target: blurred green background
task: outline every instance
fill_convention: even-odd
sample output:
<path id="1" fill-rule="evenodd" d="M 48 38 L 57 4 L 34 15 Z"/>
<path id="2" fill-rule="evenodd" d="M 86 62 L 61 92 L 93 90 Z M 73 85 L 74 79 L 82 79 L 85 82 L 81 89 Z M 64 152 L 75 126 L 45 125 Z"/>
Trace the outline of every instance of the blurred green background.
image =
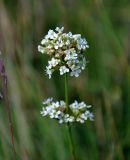
<path id="1" fill-rule="evenodd" d="M 47 63 L 47 57 L 38 53 L 37 47 L 41 40 L 49 29 L 53 29 L 57 26 L 64 26 L 66 32 L 79 33 L 86 38 L 90 47 L 85 53 L 89 63 L 85 71 L 81 74 L 79 78 L 69 78 L 69 99 L 70 103 L 76 99 L 93 105 L 93 111 L 95 115 L 95 122 L 86 122 L 84 125 L 78 124 L 73 125 L 73 137 L 75 144 L 76 150 L 79 160 L 130 160 L 130 1 L 128 0 L 69 0 L 0 0 L 0 49 L 2 53 L 1 57 L 3 58 L 8 76 L 9 84 L 9 96 L 13 121 L 16 151 L 18 160 L 71 160 L 71 155 L 68 143 L 66 126 L 58 124 L 56 121 L 41 117 L 40 112 L 42 105 L 42 100 L 48 97 L 53 97 L 57 100 L 64 99 L 64 78 L 54 75 L 50 81 L 45 74 L 45 67 Z M 13 160 L 12 151 L 9 135 L 9 128 L 5 102 L 0 99 L 0 160 Z"/>

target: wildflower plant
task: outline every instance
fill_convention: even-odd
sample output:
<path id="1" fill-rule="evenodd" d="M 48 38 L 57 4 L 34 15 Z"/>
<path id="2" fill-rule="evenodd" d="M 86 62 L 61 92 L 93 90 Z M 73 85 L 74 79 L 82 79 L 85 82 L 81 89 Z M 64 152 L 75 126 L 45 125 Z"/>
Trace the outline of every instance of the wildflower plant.
<path id="1" fill-rule="evenodd" d="M 49 56 L 48 64 L 46 67 L 46 73 L 49 77 L 49 79 L 51 78 L 54 71 L 59 70 L 59 74 L 61 75 L 65 75 L 65 101 L 61 100 L 62 101 L 53 101 L 53 98 L 49 98 L 44 101 L 43 102 L 43 107 L 41 112 L 42 116 L 47 116 L 53 119 L 57 119 L 60 124 L 65 123 L 67 124 L 69 133 L 69 137 L 73 155 L 73 159 L 76 160 L 75 150 L 74 148 L 71 130 L 71 124 L 76 123 L 83 123 L 87 120 L 93 121 L 94 117 L 92 112 L 90 111 L 91 105 L 84 104 L 86 103 L 84 102 L 79 102 L 75 100 L 72 104 L 69 104 L 68 99 L 67 73 L 71 76 L 78 77 L 82 71 L 83 70 L 85 69 L 87 61 L 84 55 L 84 52 L 89 46 L 85 38 L 82 38 L 80 34 L 72 34 L 71 32 L 67 33 L 64 33 L 64 27 L 60 28 L 56 27 L 55 31 L 53 30 L 49 30 L 47 35 L 43 38 L 40 45 L 38 45 L 38 51 L 41 53 Z"/>

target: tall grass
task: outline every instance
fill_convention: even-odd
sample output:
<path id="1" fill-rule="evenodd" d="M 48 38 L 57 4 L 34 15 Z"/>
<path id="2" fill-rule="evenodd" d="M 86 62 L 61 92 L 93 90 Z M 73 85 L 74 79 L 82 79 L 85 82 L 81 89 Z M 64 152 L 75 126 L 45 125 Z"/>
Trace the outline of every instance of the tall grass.
<path id="1" fill-rule="evenodd" d="M 70 0 L 43 0 L 10 0 L 0 0 L 0 49 L 3 54 L 9 81 L 9 98 L 11 102 L 11 109 L 13 120 L 15 140 L 16 152 L 19 160 L 64 160 L 69 159 L 70 155 L 66 137 L 66 130 L 64 126 L 59 125 L 55 122 L 48 119 L 43 119 L 40 115 L 41 106 L 42 99 L 52 95 L 54 98 L 64 99 L 64 88 L 62 82 L 55 75 L 50 81 L 43 73 L 47 60 L 37 53 L 37 46 L 41 38 L 45 35 L 49 28 L 64 25 L 67 31 L 71 30 L 74 33 L 80 33 L 89 40 L 90 50 L 85 54 L 89 61 L 88 69 L 77 79 L 70 78 L 68 86 L 72 86 L 70 91 L 69 89 L 70 101 L 77 99 L 86 101 L 89 104 L 93 104 L 93 110 L 95 113 L 95 119 L 94 123 L 87 122 L 85 125 L 75 125 L 72 131 L 74 136 L 73 138 L 75 142 L 77 154 L 80 160 L 130 160 L 130 124 L 129 122 L 130 112 L 130 49 L 129 45 L 130 39 L 130 2 L 127 0 L 117 2 L 113 0 L 105 1 L 100 0 L 91 1 L 82 0 L 78 1 Z M 11 160 L 12 154 L 11 146 L 9 136 L 7 117 L 4 108 L 5 102 L 0 99 L 0 160 Z"/>

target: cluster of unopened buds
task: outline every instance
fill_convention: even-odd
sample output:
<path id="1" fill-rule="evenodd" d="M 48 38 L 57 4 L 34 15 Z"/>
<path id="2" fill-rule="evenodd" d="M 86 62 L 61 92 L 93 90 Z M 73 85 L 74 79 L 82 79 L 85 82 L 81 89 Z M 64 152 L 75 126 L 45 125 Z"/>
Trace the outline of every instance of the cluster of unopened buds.
<path id="1" fill-rule="evenodd" d="M 78 103 L 76 100 L 75 102 L 71 104 L 67 107 L 65 102 L 63 101 L 58 101 L 54 102 L 53 99 L 54 98 L 48 98 L 47 100 L 43 101 L 43 105 L 44 105 L 42 110 L 41 112 L 42 116 L 49 116 L 50 118 L 55 119 L 59 121 L 59 123 L 70 123 L 77 122 L 84 123 L 85 121 L 89 119 L 89 120 L 93 121 L 93 113 L 88 110 L 91 108 L 91 105 L 87 105 L 83 102 Z"/>
<path id="2" fill-rule="evenodd" d="M 38 47 L 38 51 L 44 54 L 46 54 L 50 56 L 50 61 L 49 59 L 48 64 L 46 67 L 46 72 L 50 79 L 51 77 L 53 72 L 59 69 L 60 75 L 66 74 L 65 73 L 69 72 L 71 76 L 73 76 L 78 77 L 82 70 L 84 70 L 86 65 L 86 60 L 84 54 L 83 56 L 83 51 L 87 48 L 89 47 L 85 38 L 81 38 L 81 35 L 79 34 L 74 34 L 74 36 L 71 32 L 67 33 L 63 33 L 64 29 L 64 27 L 61 28 L 57 27 L 56 27 L 55 31 L 51 30 L 48 31 L 48 33 L 41 42 L 41 43 Z"/>

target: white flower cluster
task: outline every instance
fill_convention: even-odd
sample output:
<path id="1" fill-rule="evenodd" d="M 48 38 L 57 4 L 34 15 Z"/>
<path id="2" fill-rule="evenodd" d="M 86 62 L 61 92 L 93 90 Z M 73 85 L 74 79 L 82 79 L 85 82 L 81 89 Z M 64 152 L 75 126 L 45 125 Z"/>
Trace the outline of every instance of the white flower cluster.
<path id="1" fill-rule="evenodd" d="M 38 51 L 45 54 L 49 55 L 51 59 L 48 62 L 48 66 L 46 66 L 46 72 L 51 79 L 52 74 L 55 70 L 59 70 L 60 71 L 60 75 L 62 75 L 68 72 L 70 72 L 70 75 L 73 76 L 78 77 L 82 70 L 84 70 L 86 65 L 86 60 L 83 54 L 83 51 L 87 48 L 89 47 L 85 38 L 81 38 L 81 35 L 79 34 L 74 34 L 74 36 L 71 32 L 67 33 L 63 33 L 64 27 L 61 28 L 57 27 L 56 27 L 55 31 L 51 30 L 48 31 L 48 33 L 41 42 L 41 45 L 38 46 Z"/>
<path id="2" fill-rule="evenodd" d="M 66 109 L 67 109 L 66 103 L 63 101 L 59 101 L 55 102 L 54 103 L 53 98 L 49 98 L 43 102 L 44 107 L 43 108 L 41 112 L 42 116 L 48 116 L 53 119 L 57 119 L 59 122 L 60 123 L 70 123 L 77 122 L 84 123 L 88 118 L 91 121 L 93 121 L 94 115 L 93 117 L 93 113 L 89 111 L 89 108 L 91 108 L 91 105 L 87 105 L 83 102 L 79 103 L 76 101 L 68 106 L 69 108 L 68 112 Z"/>

